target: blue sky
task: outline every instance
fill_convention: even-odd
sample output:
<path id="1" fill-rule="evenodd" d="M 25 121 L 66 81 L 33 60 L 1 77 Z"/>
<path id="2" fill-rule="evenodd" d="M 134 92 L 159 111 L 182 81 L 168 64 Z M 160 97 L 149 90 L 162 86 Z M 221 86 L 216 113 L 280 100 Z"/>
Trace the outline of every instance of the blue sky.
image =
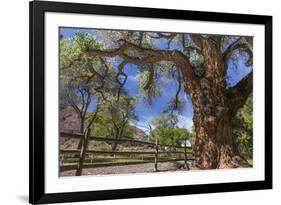
<path id="1" fill-rule="evenodd" d="M 130 122 L 145 131 L 148 129 L 147 124 L 153 117 L 160 115 L 167 106 L 170 100 L 174 97 L 177 90 L 177 84 L 174 80 L 170 80 L 164 84 L 162 88 L 163 92 L 162 96 L 156 98 L 153 102 L 151 106 L 146 105 L 138 98 L 137 102 L 136 111 L 138 118 L 138 122 Z M 231 86 L 235 85 L 238 82 L 251 71 L 252 68 L 245 66 L 243 59 L 239 59 L 236 63 L 237 67 L 233 61 L 229 61 L 228 66 L 229 68 L 227 73 L 228 75 L 228 85 Z M 192 120 L 193 114 L 193 109 L 191 101 L 189 96 L 182 91 L 180 95 L 185 102 L 185 106 L 183 112 L 179 116 L 179 121 L 178 126 L 186 128 L 190 130 L 193 124 Z M 124 70 L 128 76 L 127 81 L 125 85 L 125 89 L 133 96 L 138 96 L 139 91 L 137 84 L 138 74 L 138 70 L 136 66 L 131 64 L 129 64 L 124 67 Z M 82 32 L 86 32 L 91 34 L 97 37 L 97 35 L 94 29 L 88 29 L 66 28 L 60 28 L 60 34 L 65 38 L 69 38 L 74 37 L 77 31 Z M 167 48 L 167 42 L 164 40 L 160 40 L 157 45 L 157 47 L 163 49 Z M 180 50 L 183 49 L 174 44 L 170 44 L 170 49 L 176 49 Z M 117 66 L 114 63 L 113 66 Z"/>

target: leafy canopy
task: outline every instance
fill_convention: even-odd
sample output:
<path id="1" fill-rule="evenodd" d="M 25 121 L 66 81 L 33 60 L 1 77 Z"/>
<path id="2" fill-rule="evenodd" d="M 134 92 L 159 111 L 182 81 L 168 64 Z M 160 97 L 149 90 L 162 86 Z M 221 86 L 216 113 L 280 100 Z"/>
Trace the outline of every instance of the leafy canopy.
<path id="1" fill-rule="evenodd" d="M 236 115 L 233 120 L 233 132 L 236 143 L 237 142 L 240 154 L 246 158 L 248 159 L 248 158 L 252 159 L 253 151 L 253 114 L 252 116 L 253 110 L 253 96 L 251 95 L 247 100 L 244 106 L 240 109 Z"/>
<path id="2" fill-rule="evenodd" d="M 180 128 L 176 126 L 178 120 L 176 115 L 172 116 L 171 115 L 163 114 L 162 116 L 156 117 L 151 120 L 152 125 L 155 127 L 151 132 L 152 139 L 157 140 L 162 144 L 179 146 L 180 145 L 186 140 L 190 140 L 192 136 L 190 132 L 185 128 Z"/>

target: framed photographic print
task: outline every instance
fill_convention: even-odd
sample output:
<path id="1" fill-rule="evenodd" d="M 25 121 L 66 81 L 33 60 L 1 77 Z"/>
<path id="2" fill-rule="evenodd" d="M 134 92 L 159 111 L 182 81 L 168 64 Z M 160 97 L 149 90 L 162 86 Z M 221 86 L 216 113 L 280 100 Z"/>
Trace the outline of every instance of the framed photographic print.
<path id="1" fill-rule="evenodd" d="M 268 16 L 190 11 L 67 3 L 32 1 L 30 5 L 30 203 L 34 204 L 130 198 L 235 191 L 265 189 L 272 189 L 272 17 Z"/>

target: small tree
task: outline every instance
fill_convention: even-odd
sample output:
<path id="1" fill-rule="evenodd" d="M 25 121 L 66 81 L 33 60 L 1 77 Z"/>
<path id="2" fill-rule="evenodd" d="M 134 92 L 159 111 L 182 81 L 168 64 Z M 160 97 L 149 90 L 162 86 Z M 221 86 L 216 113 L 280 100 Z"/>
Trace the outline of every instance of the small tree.
<path id="1" fill-rule="evenodd" d="M 113 138 L 117 140 L 125 137 L 129 137 L 132 136 L 132 129 L 130 125 L 129 124 L 130 120 L 135 120 L 137 117 L 135 112 L 136 100 L 134 97 L 127 96 L 121 95 L 123 96 L 120 96 L 118 101 L 112 101 L 104 103 L 98 118 L 98 125 L 93 128 L 98 134 Z M 117 144 L 119 143 L 115 142 L 114 142 L 112 146 L 112 150 L 116 150 Z"/>
<path id="2" fill-rule="evenodd" d="M 181 145 L 183 141 L 189 140 L 191 136 L 188 130 L 184 128 L 181 128 L 177 127 L 176 122 L 177 122 L 177 118 L 175 115 L 171 117 L 170 115 L 164 114 L 151 120 L 152 125 L 155 127 L 151 132 L 151 135 L 154 140 L 158 140 L 161 144 L 179 146 Z"/>
<path id="3" fill-rule="evenodd" d="M 94 49 L 100 49 L 101 47 L 93 36 L 87 33 L 81 33 L 77 32 L 73 38 L 60 39 L 60 107 L 71 106 L 79 114 L 80 120 L 80 132 L 85 134 L 86 130 L 92 126 L 95 121 L 101 105 L 111 94 L 114 86 L 114 83 L 108 83 L 114 75 L 114 70 L 103 58 L 88 56 L 84 53 L 85 50 Z M 77 149 L 81 149 L 83 139 L 81 139 Z M 95 110 L 92 112 L 90 111 L 90 107 Z M 92 67 L 94 63 L 96 67 Z"/>

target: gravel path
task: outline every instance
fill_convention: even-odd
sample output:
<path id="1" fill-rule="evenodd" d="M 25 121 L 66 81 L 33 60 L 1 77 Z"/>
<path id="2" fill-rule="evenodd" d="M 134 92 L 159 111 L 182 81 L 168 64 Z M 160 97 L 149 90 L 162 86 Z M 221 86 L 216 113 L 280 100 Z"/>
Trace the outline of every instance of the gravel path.
<path id="1" fill-rule="evenodd" d="M 154 163 L 145 163 L 147 164 L 127 165 L 121 166 L 101 167 L 94 168 L 84 169 L 82 175 L 95 175 L 114 174 L 118 174 L 137 173 L 154 172 Z M 176 171 L 183 170 L 182 167 L 184 165 L 184 161 L 178 161 L 174 162 L 169 162 L 159 163 L 158 166 L 159 171 Z M 71 171 L 60 172 L 60 176 L 74 176 L 75 174 L 75 170 L 71 170 Z"/>

